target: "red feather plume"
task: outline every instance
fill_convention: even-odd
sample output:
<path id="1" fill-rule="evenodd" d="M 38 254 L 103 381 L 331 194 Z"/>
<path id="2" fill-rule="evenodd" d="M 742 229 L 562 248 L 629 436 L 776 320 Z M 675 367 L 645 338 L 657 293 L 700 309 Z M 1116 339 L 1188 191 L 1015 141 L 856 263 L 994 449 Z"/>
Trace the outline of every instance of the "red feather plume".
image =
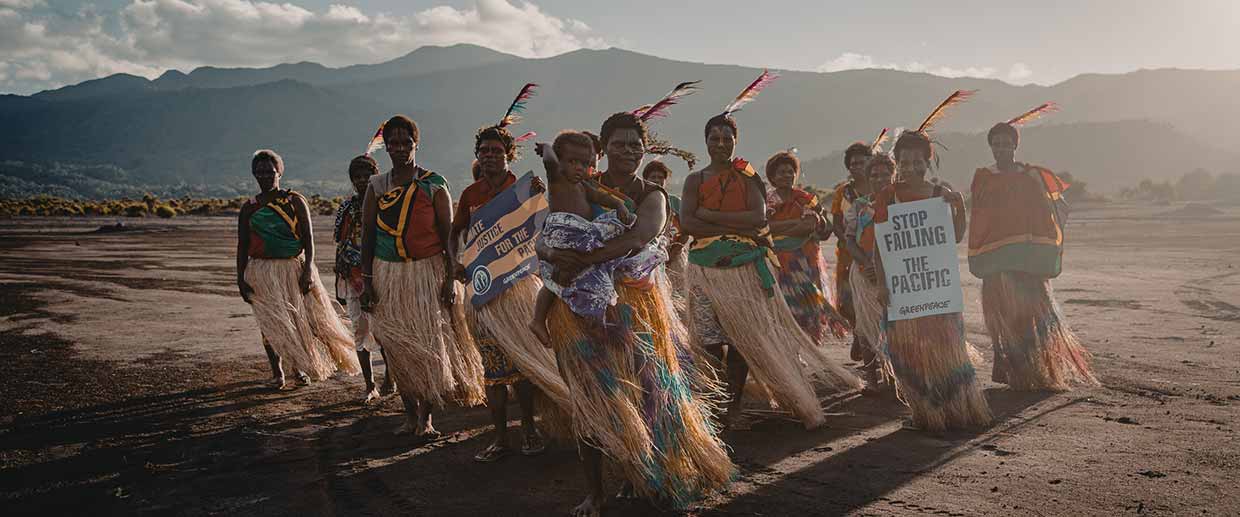
<path id="1" fill-rule="evenodd" d="M 978 90 L 957 90 L 950 95 L 943 101 L 930 113 L 916 131 L 925 133 L 931 131 L 934 125 L 945 116 L 948 108 L 966 101 Z"/>
<path id="2" fill-rule="evenodd" d="M 738 111 L 745 105 L 756 99 L 757 95 L 780 76 L 765 69 L 764 71 L 730 103 L 726 106 L 723 115 L 729 115 Z"/>
<path id="3" fill-rule="evenodd" d="M 1059 106 L 1052 102 L 1047 102 L 1023 114 L 1013 118 L 1006 122 L 1013 126 L 1020 126 L 1037 119 L 1045 115 L 1059 110 Z"/>

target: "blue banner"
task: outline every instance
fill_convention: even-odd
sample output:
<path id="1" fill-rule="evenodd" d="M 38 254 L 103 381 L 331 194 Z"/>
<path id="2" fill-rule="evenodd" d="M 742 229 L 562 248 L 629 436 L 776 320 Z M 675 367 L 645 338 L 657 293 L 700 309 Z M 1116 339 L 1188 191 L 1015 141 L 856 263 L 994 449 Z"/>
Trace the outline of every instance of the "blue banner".
<path id="1" fill-rule="evenodd" d="M 548 202 L 543 194 L 530 195 L 530 189 L 534 176 L 531 170 L 472 214 L 471 225 L 467 231 L 462 259 L 467 275 L 466 283 L 467 295 L 474 306 L 483 306 L 523 277 L 537 273 L 538 261 L 534 245 L 548 213 Z"/>

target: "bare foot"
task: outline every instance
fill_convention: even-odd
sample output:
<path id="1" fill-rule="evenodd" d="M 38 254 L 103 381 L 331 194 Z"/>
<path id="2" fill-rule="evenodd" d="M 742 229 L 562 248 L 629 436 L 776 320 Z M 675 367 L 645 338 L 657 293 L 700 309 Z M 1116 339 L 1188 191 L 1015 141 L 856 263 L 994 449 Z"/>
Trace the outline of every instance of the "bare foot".
<path id="1" fill-rule="evenodd" d="M 289 385 L 283 377 L 272 379 L 271 384 L 272 388 L 278 391 L 283 391 L 289 389 Z"/>
<path id="2" fill-rule="evenodd" d="M 397 430 L 393 432 L 394 435 L 398 435 L 413 434 L 415 431 L 415 426 L 413 422 L 406 420 Z"/>
<path id="3" fill-rule="evenodd" d="M 734 411 L 730 411 L 728 415 L 726 416 L 724 424 L 726 430 L 733 431 L 748 431 L 752 430 L 752 421 L 739 410 Z"/>
<path id="4" fill-rule="evenodd" d="M 396 388 L 393 379 L 390 375 L 385 375 L 385 379 L 379 390 L 379 394 L 384 397 L 392 395 L 396 392 Z"/>
<path id="5" fill-rule="evenodd" d="M 575 517 L 597 517 L 601 515 L 602 503 L 602 499 L 594 495 L 590 495 L 571 511 L 571 515 Z"/>
<path id="6" fill-rule="evenodd" d="M 536 322 L 531 322 L 528 328 L 538 339 L 545 347 L 550 347 L 551 339 L 545 324 Z"/>
<path id="7" fill-rule="evenodd" d="M 299 374 L 298 378 L 300 386 L 309 386 L 312 384 L 312 380 L 310 376 L 304 372 Z"/>
<path id="8" fill-rule="evenodd" d="M 382 397 L 377 389 L 371 386 L 364 398 L 364 404 L 371 404 L 381 400 Z"/>
<path id="9" fill-rule="evenodd" d="M 634 486 L 631 482 L 625 481 L 620 490 L 615 497 L 619 500 L 633 500 L 638 499 L 638 495 Z"/>

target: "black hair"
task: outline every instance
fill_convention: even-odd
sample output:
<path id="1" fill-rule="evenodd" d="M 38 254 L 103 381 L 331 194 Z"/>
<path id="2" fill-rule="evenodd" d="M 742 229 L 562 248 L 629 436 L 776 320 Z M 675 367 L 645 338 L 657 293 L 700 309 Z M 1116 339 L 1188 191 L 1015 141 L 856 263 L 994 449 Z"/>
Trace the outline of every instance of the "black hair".
<path id="1" fill-rule="evenodd" d="M 1001 134 L 1008 134 L 1012 137 L 1015 144 L 1019 145 L 1019 141 L 1020 137 L 1019 132 L 1016 127 L 1006 122 L 1001 122 L 994 125 L 989 131 L 987 137 L 987 142 L 988 144 L 993 141 L 994 137 Z"/>
<path id="2" fill-rule="evenodd" d="M 874 156 L 873 150 L 870 145 L 859 141 L 848 146 L 844 153 L 844 164 L 846 169 L 851 162 L 854 156 L 863 156 L 868 158 Z"/>
<path id="3" fill-rule="evenodd" d="M 272 164 L 275 168 L 278 174 L 282 174 L 284 171 L 284 162 L 281 156 L 273 150 L 267 149 L 259 149 L 253 155 L 251 165 L 251 173 L 261 161 L 266 161 Z"/>
<path id="4" fill-rule="evenodd" d="M 391 133 L 398 129 L 406 129 L 410 134 L 414 143 L 417 144 L 420 138 L 420 134 L 418 126 L 412 119 L 404 115 L 395 115 L 388 120 L 383 126 L 382 135 L 385 143 Z"/>
<path id="5" fill-rule="evenodd" d="M 780 151 L 771 156 L 766 163 L 764 171 L 767 180 L 771 182 L 771 177 L 776 168 L 781 164 L 790 164 L 798 174 L 801 169 L 801 164 L 799 159 L 796 154 L 790 151 Z"/>
<path id="6" fill-rule="evenodd" d="M 351 160 L 348 169 L 351 176 L 354 170 L 363 170 L 368 172 L 372 175 L 379 173 L 379 167 L 377 161 L 369 155 L 359 155 Z"/>
<path id="7" fill-rule="evenodd" d="M 616 131 L 624 129 L 631 129 L 636 130 L 644 146 L 648 138 L 648 129 L 645 123 L 638 117 L 629 112 L 618 112 L 608 117 L 604 122 L 600 130 L 599 141 L 600 147 L 595 150 L 601 154 L 609 139 L 613 136 Z"/>
<path id="8" fill-rule="evenodd" d="M 498 141 L 503 145 L 508 161 L 515 161 L 517 158 L 517 148 L 514 138 L 506 128 L 499 126 L 490 126 L 479 129 L 475 136 L 475 155 L 484 141 L 489 140 Z"/>
<path id="9" fill-rule="evenodd" d="M 601 157 L 604 152 L 602 142 L 600 137 L 592 132 L 588 131 L 582 131 L 582 133 L 589 137 L 593 143 L 594 149 L 597 155 Z"/>
<path id="10" fill-rule="evenodd" d="M 667 178 L 671 178 L 673 174 L 671 168 L 665 163 L 660 160 L 652 160 L 643 168 L 642 175 L 642 179 L 648 179 L 649 174 L 656 170 L 662 170 Z"/>
<path id="11" fill-rule="evenodd" d="M 585 147 L 593 152 L 593 142 L 591 138 L 583 132 L 572 130 L 564 130 L 559 133 L 553 141 L 552 147 L 556 155 L 562 157 L 564 147 L 570 145 Z"/>
<path id="12" fill-rule="evenodd" d="M 709 134 L 712 127 L 723 127 L 730 128 L 737 139 L 739 139 L 739 134 L 737 125 L 734 118 L 726 114 L 720 114 L 713 117 L 707 121 L 704 130 L 704 138 L 709 138 Z"/>
<path id="13" fill-rule="evenodd" d="M 915 131 L 905 131 L 898 137 L 893 149 L 892 154 L 898 159 L 902 150 L 921 150 L 928 161 L 932 161 L 934 157 L 932 145 L 929 135 L 923 132 Z"/>

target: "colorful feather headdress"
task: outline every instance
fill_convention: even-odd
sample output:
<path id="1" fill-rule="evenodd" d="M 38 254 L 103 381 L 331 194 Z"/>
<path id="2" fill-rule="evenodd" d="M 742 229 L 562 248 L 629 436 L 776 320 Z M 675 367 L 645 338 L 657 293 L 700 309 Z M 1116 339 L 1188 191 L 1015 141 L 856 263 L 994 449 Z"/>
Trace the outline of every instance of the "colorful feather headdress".
<path id="1" fill-rule="evenodd" d="M 653 119 L 666 117 L 670 107 L 678 103 L 680 99 L 694 93 L 698 90 L 697 85 L 702 81 L 691 81 L 680 83 L 661 99 L 655 103 L 644 105 L 630 112 L 644 122 Z"/>
<path id="2" fill-rule="evenodd" d="M 870 147 L 871 152 L 874 156 L 882 153 L 882 146 L 889 138 L 889 132 L 888 128 L 883 128 Z"/>
<path id="3" fill-rule="evenodd" d="M 379 125 L 377 130 L 368 143 L 364 154 L 368 156 L 377 151 L 384 148 L 385 146 L 383 138 L 383 132 L 386 122 L 386 121 Z"/>
<path id="4" fill-rule="evenodd" d="M 757 98 L 758 94 L 762 91 L 777 79 L 779 75 L 768 70 L 764 69 L 764 71 L 731 102 L 725 108 L 722 114 L 724 116 L 729 116 Z"/>
<path id="5" fill-rule="evenodd" d="M 1052 102 L 1047 102 L 1031 110 L 1009 120 L 1006 123 L 1012 126 L 1018 127 L 1037 119 L 1047 114 L 1055 112 L 1059 110 L 1059 106 Z"/>
<path id="6" fill-rule="evenodd" d="M 534 83 L 526 83 L 510 105 L 505 114 L 500 120 L 497 126 L 503 128 L 516 124 L 521 120 L 520 114 L 524 112 L 526 108 L 526 102 L 535 95 L 535 89 L 539 86 Z"/>
<path id="7" fill-rule="evenodd" d="M 935 108 L 926 118 L 918 128 L 916 132 L 927 134 L 933 130 L 933 126 L 941 120 L 947 113 L 950 108 L 966 101 L 975 94 L 978 90 L 957 90 L 950 95 Z"/>

